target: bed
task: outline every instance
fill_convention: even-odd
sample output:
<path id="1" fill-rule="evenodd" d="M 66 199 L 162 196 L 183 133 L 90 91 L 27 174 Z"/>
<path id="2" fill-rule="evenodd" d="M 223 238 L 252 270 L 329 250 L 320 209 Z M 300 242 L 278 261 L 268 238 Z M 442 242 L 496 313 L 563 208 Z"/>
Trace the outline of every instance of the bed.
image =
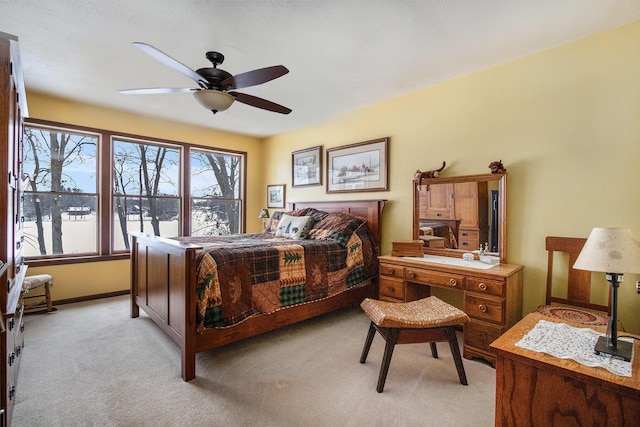
<path id="1" fill-rule="evenodd" d="M 197 353 L 253 336 L 361 302 L 365 297 L 375 297 L 377 293 L 377 256 L 379 252 L 381 236 L 381 217 L 385 200 L 303 202 L 289 203 L 286 209 L 291 216 L 314 216 L 316 229 L 306 230 L 314 236 L 307 239 L 285 239 L 271 234 L 273 230 L 258 235 L 239 235 L 238 240 L 245 239 L 245 244 L 231 242 L 229 235 L 219 239 L 185 238 L 171 239 L 131 232 L 131 317 L 138 318 L 140 308 L 181 348 L 181 376 L 185 382 L 195 378 L 196 360 Z M 274 275 L 280 275 L 280 270 L 289 268 L 288 262 L 299 257 L 310 259 L 323 256 L 324 250 L 318 247 L 320 240 L 327 240 L 329 245 L 340 244 L 351 260 L 340 266 L 324 261 L 323 269 L 332 273 L 314 274 L 320 267 L 304 267 L 308 277 L 330 276 L 327 280 L 319 279 L 316 285 L 302 286 L 304 271 L 290 272 L 281 282 L 292 287 L 278 297 L 270 297 L 266 290 L 273 287 Z M 348 237 L 348 241 L 334 238 L 322 239 L 324 213 L 329 220 L 341 216 L 354 219 L 348 223 L 349 233 L 344 230 L 338 236 Z M 290 244 L 297 249 L 284 253 L 285 265 L 275 266 L 269 253 L 282 250 Z M 370 248 L 371 256 L 350 255 L 352 248 Z M 235 255 L 228 247 L 237 245 L 241 261 L 233 261 Z M 269 264 L 273 268 L 257 272 L 257 264 Z M 232 273 L 224 273 L 227 264 L 236 266 Z M 263 242 L 250 242 L 252 236 Z M 337 279 L 345 277 L 344 285 Z M 341 252 L 334 247 L 331 252 Z"/>

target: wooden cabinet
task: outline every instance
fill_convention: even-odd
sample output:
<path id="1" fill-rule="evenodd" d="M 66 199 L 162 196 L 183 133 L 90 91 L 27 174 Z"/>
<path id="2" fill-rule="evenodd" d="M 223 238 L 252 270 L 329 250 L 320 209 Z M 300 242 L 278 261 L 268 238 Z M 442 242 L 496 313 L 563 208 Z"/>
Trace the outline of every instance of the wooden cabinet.
<path id="1" fill-rule="evenodd" d="M 488 187 L 486 181 L 472 181 L 468 182 L 445 183 L 419 187 L 418 191 L 419 197 L 419 211 L 420 219 L 431 220 L 458 220 L 457 233 L 458 248 L 471 251 L 479 249 L 480 245 L 488 242 Z"/>
<path id="2" fill-rule="evenodd" d="M 471 321 L 465 326 L 463 356 L 469 359 L 480 357 L 495 364 L 495 356 L 490 352 L 489 345 L 509 328 L 521 319 L 522 311 L 522 280 L 524 267 L 520 265 L 500 264 L 487 269 L 475 269 L 428 262 L 407 258 L 391 256 L 380 256 L 379 261 L 379 299 L 393 302 L 406 302 L 429 296 L 431 287 L 452 289 L 464 292 L 464 310 L 469 316 Z"/>
<path id="3" fill-rule="evenodd" d="M 10 424 L 13 405 L 15 398 L 18 373 L 23 346 L 23 332 L 22 309 L 19 302 L 26 267 L 23 262 L 23 219 L 21 210 L 22 202 L 22 143 L 24 135 L 23 119 L 27 115 L 26 96 L 23 84 L 17 38 L 0 32 L 0 91 L 3 95 L 0 101 L 0 208 L 2 212 L 0 219 L 0 260 L 4 263 L 0 277 L 0 307 L 5 328 L 0 335 L 0 353 L 4 362 L 0 363 L 0 407 L 3 411 L 4 425 Z"/>
<path id="4" fill-rule="evenodd" d="M 465 182 L 465 183 L 454 183 L 454 209 L 456 219 L 460 219 L 460 223 L 458 231 L 458 249 L 475 250 L 488 241 L 488 201 L 487 182 Z"/>
<path id="5" fill-rule="evenodd" d="M 433 220 L 454 219 L 455 216 L 453 200 L 453 184 L 440 184 L 436 185 L 432 185 L 419 188 L 419 204 L 420 218 Z"/>

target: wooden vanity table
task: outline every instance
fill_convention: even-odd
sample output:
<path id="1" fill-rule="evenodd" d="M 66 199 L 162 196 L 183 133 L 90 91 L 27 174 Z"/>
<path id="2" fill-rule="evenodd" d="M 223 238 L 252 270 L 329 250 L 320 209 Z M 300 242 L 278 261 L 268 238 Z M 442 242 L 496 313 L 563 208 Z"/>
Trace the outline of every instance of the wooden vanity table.
<path id="1" fill-rule="evenodd" d="M 429 295 L 432 287 L 458 290 L 464 293 L 464 310 L 472 320 L 465 326 L 463 356 L 468 359 L 481 357 L 495 365 L 495 355 L 488 349 L 491 343 L 522 318 L 522 294 L 523 266 L 507 264 L 507 174 L 503 173 L 431 178 L 421 179 L 417 176 L 413 181 L 413 241 L 423 242 L 417 253 L 462 260 L 462 255 L 486 245 L 501 262 L 487 269 L 463 267 L 440 262 L 426 262 L 422 259 L 397 256 L 379 256 L 379 297 L 383 300 L 398 302 L 415 300 Z M 432 246 L 431 241 L 438 241 L 438 247 Z"/>
<path id="2" fill-rule="evenodd" d="M 431 287 L 453 289 L 464 292 L 464 310 L 469 316 L 471 321 L 465 326 L 464 335 L 463 357 L 468 359 L 482 358 L 495 365 L 495 354 L 491 353 L 489 345 L 522 318 L 522 279 L 524 267 L 520 265 L 498 264 L 488 269 L 467 268 L 428 262 L 407 257 L 391 256 L 380 256 L 379 261 L 379 299 L 393 302 L 406 302 L 429 296 Z"/>

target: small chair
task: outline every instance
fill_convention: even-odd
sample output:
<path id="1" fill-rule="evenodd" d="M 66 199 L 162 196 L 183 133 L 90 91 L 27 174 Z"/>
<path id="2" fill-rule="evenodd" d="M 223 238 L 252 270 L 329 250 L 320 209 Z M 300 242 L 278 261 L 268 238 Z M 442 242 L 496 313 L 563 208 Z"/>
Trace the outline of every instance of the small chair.
<path id="1" fill-rule="evenodd" d="M 450 347 L 461 384 L 468 385 L 456 336 L 456 327 L 467 323 L 469 319 L 466 313 L 442 301 L 433 295 L 416 301 L 401 303 L 386 302 L 367 298 L 361 303 L 361 307 L 371 320 L 370 327 L 359 363 L 365 363 L 369 351 L 376 331 L 385 339 L 386 344 L 376 390 L 380 394 L 383 390 L 395 344 L 417 343 L 429 342 L 433 359 L 438 357 L 436 342 L 448 341 Z"/>
<path id="2" fill-rule="evenodd" d="M 24 278 L 22 290 L 22 298 L 25 313 L 44 312 L 45 308 L 47 313 L 53 311 L 52 299 L 51 298 L 50 287 L 53 286 L 53 279 L 51 275 L 45 274 L 39 274 L 41 275 L 28 276 Z M 42 288 L 42 292 L 37 294 L 30 294 L 31 290 Z M 34 300 L 37 299 L 37 301 L 27 304 L 25 300 Z"/>
<path id="3" fill-rule="evenodd" d="M 546 316 L 566 321 L 576 322 L 584 325 L 597 326 L 607 325 L 611 311 L 611 294 L 609 293 L 608 305 L 595 304 L 591 302 L 591 271 L 573 269 L 573 266 L 586 241 L 586 238 L 579 238 L 548 236 L 546 240 L 546 249 L 548 253 L 548 260 L 545 305 L 539 306 L 537 311 Z M 554 256 L 559 253 L 565 254 L 568 262 L 568 271 L 561 276 L 566 278 L 566 296 L 559 296 L 557 288 L 554 293 L 554 273 L 553 269 Z M 559 283 L 557 271 L 555 281 Z"/>

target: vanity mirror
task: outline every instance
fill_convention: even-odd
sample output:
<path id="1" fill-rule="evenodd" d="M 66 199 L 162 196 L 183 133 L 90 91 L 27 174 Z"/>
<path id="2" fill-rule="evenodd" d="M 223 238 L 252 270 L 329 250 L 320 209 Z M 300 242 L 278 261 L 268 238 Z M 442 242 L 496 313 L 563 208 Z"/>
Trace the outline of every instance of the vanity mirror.
<path id="1" fill-rule="evenodd" d="M 423 251 L 429 254 L 462 257 L 462 253 L 476 251 L 482 247 L 487 255 L 496 255 L 502 263 L 506 262 L 506 245 L 507 239 L 506 220 L 507 174 L 483 174 L 466 176 L 413 179 L 413 239 L 423 241 Z"/>

